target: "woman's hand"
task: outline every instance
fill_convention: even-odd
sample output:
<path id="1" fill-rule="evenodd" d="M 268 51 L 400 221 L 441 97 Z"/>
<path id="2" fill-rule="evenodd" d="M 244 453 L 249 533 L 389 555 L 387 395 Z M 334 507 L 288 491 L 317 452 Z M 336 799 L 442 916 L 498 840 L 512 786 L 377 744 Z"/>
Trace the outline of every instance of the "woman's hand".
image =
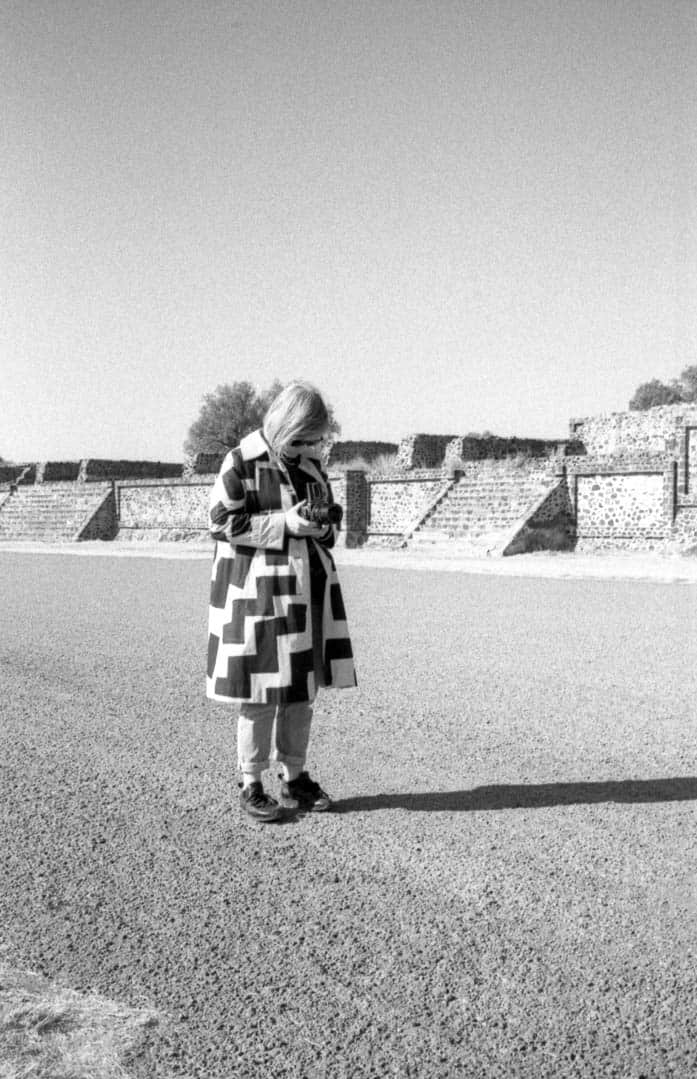
<path id="1" fill-rule="evenodd" d="M 285 513 L 285 523 L 286 531 L 292 536 L 300 538 L 319 538 L 326 530 L 321 526 L 309 521 L 299 513 L 299 509 L 307 504 L 307 500 L 303 500 L 295 505 Z"/>

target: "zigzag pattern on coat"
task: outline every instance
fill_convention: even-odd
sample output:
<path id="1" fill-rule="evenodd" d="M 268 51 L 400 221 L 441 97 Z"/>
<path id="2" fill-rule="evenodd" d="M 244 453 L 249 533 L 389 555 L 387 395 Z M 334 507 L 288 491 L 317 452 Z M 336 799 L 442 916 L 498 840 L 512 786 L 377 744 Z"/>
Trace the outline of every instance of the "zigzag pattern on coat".
<path id="1" fill-rule="evenodd" d="M 256 624 L 253 628 L 257 652 L 227 657 L 225 675 L 215 680 L 215 694 L 222 696 L 252 696 L 252 675 L 280 674 L 281 668 L 279 653 L 283 656 L 284 667 L 290 671 L 290 684 L 276 688 L 268 685 L 265 689 L 265 702 L 271 704 L 290 703 L 307 699 L 307 678 L 314 671 L 313 648 L 287 655 L 280 639 L 271 640 L 268 636 L 269 629 L 286 620 L 280 618 Z M 212 633 L 209 645 L 209 677 L 212 677 L 219 642 Z"/>
<path id="2" fill-rule="evenodd" d="M 289 604 L 285 616 L 275 616 L 274 597 L 296 595 L 296 583 L 294 579 L 275 577 L 258 577 L 257 582 L 257 597 L 232 600 L 231 619 L 224 625 L 222 639 L 224 644 L 243 644 L 245 640 L 245 619 L 249 617 L 264 618 L 271 621 L 272 625 L 265 627 L 273 630 L 274 636 L 305 632 L 307 604 Z"/>
<path id="3" fill-rule="evenodd" d="M 257 553 L 254 548 L 237 546 L 234 560 L 231 565 L 221 558 L 217 564 L 214 578 L 211 583 L 210 598 L 211 606 L 221 610 L 225 608 L 228 598 L 228 588 L 231 586 L 236 589 L 244 588 L 256 553 L 258 559 L 263 557 L 267 568 L 289 566 L 289 558 L 288 551 L 265 550 Z M 281 578 L 294 581 L 294 578 Z"/>

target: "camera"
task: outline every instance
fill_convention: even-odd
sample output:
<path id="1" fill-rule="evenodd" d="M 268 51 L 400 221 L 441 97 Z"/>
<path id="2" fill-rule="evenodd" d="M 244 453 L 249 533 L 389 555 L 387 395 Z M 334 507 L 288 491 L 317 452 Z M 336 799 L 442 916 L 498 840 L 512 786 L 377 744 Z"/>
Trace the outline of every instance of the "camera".
<path id="1" fill-rule="evenodd" d="M 343 516 L 343 507 L 329 499 L 322 484 L 310 482 L 307 486 L 306 500 L 307 504 L 298 510 L 299 514 L 307 520 L 322 527 L 326 527 L 329 524 L 339 526 Z"/>

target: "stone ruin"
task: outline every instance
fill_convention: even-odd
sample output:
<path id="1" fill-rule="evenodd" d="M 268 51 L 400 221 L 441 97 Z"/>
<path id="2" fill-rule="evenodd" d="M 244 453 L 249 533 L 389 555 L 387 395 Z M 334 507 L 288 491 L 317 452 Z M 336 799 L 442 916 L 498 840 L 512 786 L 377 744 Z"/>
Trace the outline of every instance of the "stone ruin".
<path id="1" fill-rule="evenodd" d="M 697 548 L 697 405 L 678 404 L 637 412 L 622 412 L 571 420 L 567 438 L 557 441 L 493 436 L 412 434 L 396 445 L 389 443 L 345 443 L 346 453 L 328 467 L 335 497 L 346 508 L 341 542 L 348 544 L 424 545 L 469 553 L 510 554 L 539 549 L 684 551 Z M 0 540 L 156 539 L 207 540 L 207 500 L 220 462 L 201 457 L 194 462 L 176 463 L 93 460 L 0 466 Z M 396 461 L 386 473 L 340 465 L 361 456 L 368 461 L 396 454 Z"/>

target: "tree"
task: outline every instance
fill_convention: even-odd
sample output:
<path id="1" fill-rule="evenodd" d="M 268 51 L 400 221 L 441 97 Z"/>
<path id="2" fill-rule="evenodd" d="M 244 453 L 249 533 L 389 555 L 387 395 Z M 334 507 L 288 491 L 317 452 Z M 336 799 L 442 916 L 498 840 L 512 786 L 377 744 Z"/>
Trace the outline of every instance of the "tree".
<path id="1" fill-rule="evenodd" d="M 683 370 L 679 379 L 674 379 L 668 384 L 656 379 L 640 384 L 629 404 L 629 410 L 646 410 L 657 406 L 681 403 L 697 403 L 697 365 L 690 365 Z"/>
<path id="2" fill-rule="evenodd" d="M 682 398 L 684 401 L 693 403 L 697 402 L 697 365 L 690 365 L 681 372 L 679 385 L 681 386 Z"/>
<path id="3" fill-rule="evenodd" d="M 248 380 L 219 385 L 214 392 L 205 394 L 199 415 L 191 426 L 184 444 L 184 451 L 187 457 L 192 458 L 198 453 L 223 453 L 240 442 L 241 438 L 252 430 L 261 426 L 266 412 L 271 402 L 284 387 L 277 378 L 267 390 L 258 392 Z M 339 434 L 340 427 L 334 418 L 332 407 L 327 405 L 330 417 L 330 431 Z"/>
<path id="4" fill-rule="evenodd" d="M 663 383 L 659 380 L 654 379 L 639 386 L 629 403 L 629 410 L 646 410 L 658 406 L 678 403 L 683 400 L 681 392 L 674 384 L 668 385 Z"/>

